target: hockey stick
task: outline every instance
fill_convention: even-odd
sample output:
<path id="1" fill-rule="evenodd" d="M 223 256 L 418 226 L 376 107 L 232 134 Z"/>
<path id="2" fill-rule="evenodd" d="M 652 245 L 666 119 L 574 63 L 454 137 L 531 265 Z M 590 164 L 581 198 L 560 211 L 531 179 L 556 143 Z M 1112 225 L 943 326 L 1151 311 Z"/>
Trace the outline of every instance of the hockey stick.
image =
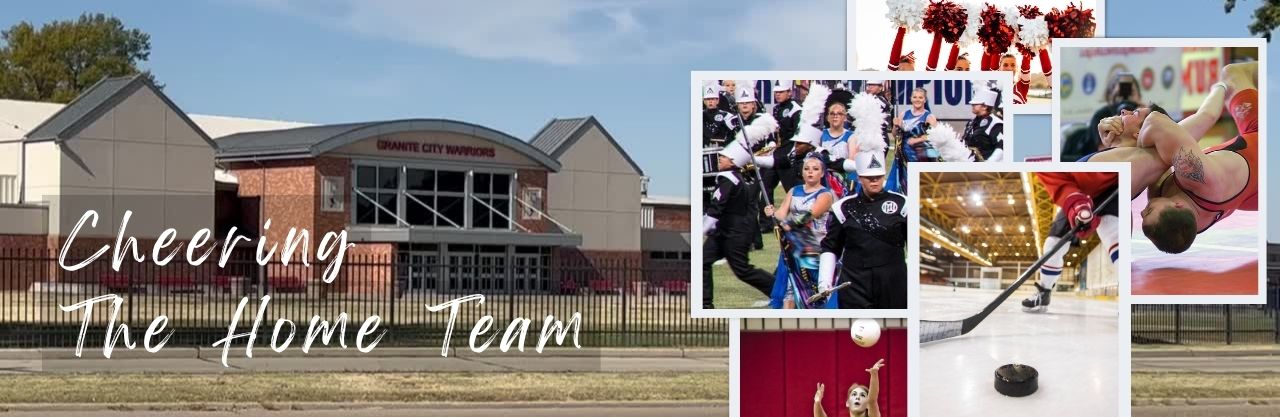
<path id="1" fill-rule="evenodd" d="M 979 313 L 962 320 L 948 321 L 938 321 L 920 320 L 920 331 L 921 343 L 925 343 L 957 337 L 968 333 L 993 312 L 1039 269 L 1050 257 L 1070 241 L 1068 237 L 1087 226 L 1087 223 L 1081 223 L 1069 231 L 1049 250 L 1033 264 L 1009 287 L 999 294 L 999 296 Z M 1100 209 L 1110 204 L 1116 198 L 1117 190 L 1096 207 Z"/>

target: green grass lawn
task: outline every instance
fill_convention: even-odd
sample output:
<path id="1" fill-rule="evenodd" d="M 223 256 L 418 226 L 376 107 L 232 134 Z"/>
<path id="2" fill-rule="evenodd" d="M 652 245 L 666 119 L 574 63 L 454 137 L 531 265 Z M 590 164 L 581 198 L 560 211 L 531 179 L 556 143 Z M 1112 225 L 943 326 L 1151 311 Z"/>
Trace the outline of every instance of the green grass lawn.
<path id="1" fill-rule="evenodd" d="M 1280 397 L 1280 374 L 1270 373 L 1167 373 L 1132 373 L 1131 378 L 1132 399 L 1167 398 L 1183 398 L 1196 399 L 1219 398 L 1273 398 Z"/>
<path id="2" fill-rule="evenodd" d="M 721 372 L 664 372 L 660 373 L 267 373 L 208 375 L 152 374 L 14 375 L 0 376 L 0 404 L 39 403 L 242 403 L 303 402 L 498 402 L 664 401 L 728 401 L 728 374 Z"/>

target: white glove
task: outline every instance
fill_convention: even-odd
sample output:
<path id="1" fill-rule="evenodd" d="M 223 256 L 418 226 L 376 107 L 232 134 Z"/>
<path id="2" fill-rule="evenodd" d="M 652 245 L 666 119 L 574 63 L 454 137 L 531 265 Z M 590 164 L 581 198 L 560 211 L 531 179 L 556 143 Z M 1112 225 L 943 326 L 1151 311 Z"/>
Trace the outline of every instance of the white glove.
<path id="1" fill-rule="evenodd" d="M 856 165 L 853 159 L 849 158 L 850 159 L 845 159 L 842 163 L 842 167 L 845 173 L 856 173 Z"/>
<path id="2" fill-rule="evenodd" d="M 985 161 L 989 162 L 1001 162 L 1003 155 L 1003 149 L 998 148 L 993 151 L 992 155 Z"/>
<path id="3" fill-rule="evenodd" d="M 833 288 L 835 279 L 835 270 L 837 263 L 837 259 L 835 254 L 830 252 L 824 252 L 820 255 L 819 270 L 819 291 L 825 291 Z"/>
<path id="4" fill-rule="evenodd" d="M 709 233 L 715 230 L 716 224 L 718 223 L 718 219 L 716 218 L 704 215 L 703 221 L 704 225 L 704 235 Z"/>
<path id="5" fill-rule="evenodd" d="M 767 168 L 773 168 L 774 164 L 774 158 L 771 156 L 752 156 L 754 164 L 760 167 Z"/>

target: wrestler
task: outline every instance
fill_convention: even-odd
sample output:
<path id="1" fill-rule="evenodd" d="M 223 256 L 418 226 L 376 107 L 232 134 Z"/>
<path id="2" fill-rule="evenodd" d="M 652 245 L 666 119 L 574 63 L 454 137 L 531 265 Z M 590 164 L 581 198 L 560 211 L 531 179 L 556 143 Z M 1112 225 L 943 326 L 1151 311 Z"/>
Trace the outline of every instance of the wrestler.
<path id="1" fill-rule="evenodd" d="M 1180 123 L 1175 123 L 1165 114 L 1141 108 L 1136 112 L 1122 114 L 1120 124 L 1104 120 L 1107 127 L 1099 126 L 1102 137 L 1119 135 L 1111 139 L 1127 140 L 1134 123 L 1140 123 L 1136 136 L 1137 147 L 1154 148 L 1162 161 L 1170 165 L 1171 171 L 1163 174 L 1148 190 L 1148 206 L 1141 211 L 1143 232 L 1159 250 L 1169 253 L 1181 253 L 1188 249 L 1197 235 L 1238 210 L 1256 211 L 1258 195 L 1258 114 L 1257 63 L 1229 64 L 1223 68 L 1221 82 L 1214 85 L 1200 110 Z M 1198 139 L 1218 120 L 1224 99 L 1239 132 L 1237 136 L 1218 145 L 1203 149 L 1199 148 Z"/>

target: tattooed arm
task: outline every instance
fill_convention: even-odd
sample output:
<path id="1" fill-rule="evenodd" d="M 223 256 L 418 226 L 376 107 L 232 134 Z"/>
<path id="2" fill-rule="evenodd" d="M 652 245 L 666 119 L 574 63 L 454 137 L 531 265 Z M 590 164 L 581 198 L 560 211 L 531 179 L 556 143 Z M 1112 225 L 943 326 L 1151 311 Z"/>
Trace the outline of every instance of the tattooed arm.
<path id="1" fill-rule="evenodd" d="M 1171 166 L 1180 186 L 1185 189 L 1207 197 L 1215 196 L 1221 193 L 1217 188 L 1222 188 L 1223 182 L 1229 180 L 1220 165 L 1226 161 L 1210 159 L 1202 153 L 1198 142 L 1187 130 L 1163 115 L 1152 114 L 1144 123 L 1139 134 L 1139 142 L 1154 145 L 1161 159 Z"/>

